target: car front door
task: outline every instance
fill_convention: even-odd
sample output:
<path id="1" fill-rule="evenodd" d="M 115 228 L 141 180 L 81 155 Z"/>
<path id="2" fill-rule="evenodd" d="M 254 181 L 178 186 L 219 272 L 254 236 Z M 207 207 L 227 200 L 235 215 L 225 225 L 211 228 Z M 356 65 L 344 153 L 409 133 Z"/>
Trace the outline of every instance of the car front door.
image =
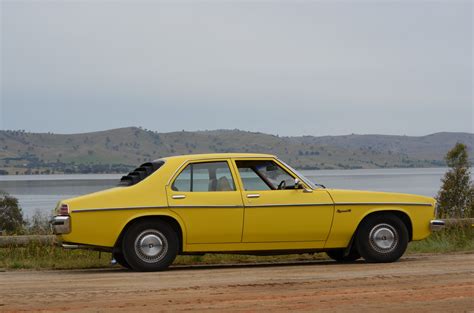
<path id="1" fill-rule="evenodd" d="M 244 217 L 243 242 L 291 242 L 314 241 L 326 241 L 330 229 L 334 211 L 333 201 L 328 193 L 323 189 L 316 189 L 309 192 L 303 188 L 299 189 L 295 184 L 296 175 L 275 160 L 260 160 L 236 159 L 235 164 L 239 174 L 243 188 L 242 193 L 245 209 Z"/>
<path id="2" fill-rule="evenodd" d="M 166 187 L 169 207 L 181 217 L 185 224 L 187 235 L 187 244 L 222 243 L 241 243 L 243 216 L 243 205 L 241 195 L 235 183 L 234 175 L 227 160 L 189 162 L 182 169 L 171 181 L 170 185 Z"/>

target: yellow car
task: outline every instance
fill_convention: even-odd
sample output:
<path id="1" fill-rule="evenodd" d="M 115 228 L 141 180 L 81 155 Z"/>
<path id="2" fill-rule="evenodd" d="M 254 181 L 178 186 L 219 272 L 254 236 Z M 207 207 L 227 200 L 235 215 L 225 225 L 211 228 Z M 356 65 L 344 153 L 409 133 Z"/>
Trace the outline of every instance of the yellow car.
<path id="1" fill-rule="evenodd" d="M 153 271 L 166 269 L 179 254 L 225 253 L 276 254 L 325 252 L 336 261 L 352 261 L 362 257 L 368 262 L 390 262 L 398 260 L 406 250 L 408 242 L 427 238 L 432 230 L 444 227 L 444 222 L 435 219 L 435 199 L 427 197 L 405 194 L 328 189 L 321 185 L 316 185 L 275 156 L 263 154 L 229 154 L 176 155 L 145 163 L 121 179 L 118 187 L 62 201 L 58 204 L 57 214 L 52 221 L 53 229 L 65 248 L 78 248 L 111 251 L 115 260 L 123 266 L 140 271 Z"/>

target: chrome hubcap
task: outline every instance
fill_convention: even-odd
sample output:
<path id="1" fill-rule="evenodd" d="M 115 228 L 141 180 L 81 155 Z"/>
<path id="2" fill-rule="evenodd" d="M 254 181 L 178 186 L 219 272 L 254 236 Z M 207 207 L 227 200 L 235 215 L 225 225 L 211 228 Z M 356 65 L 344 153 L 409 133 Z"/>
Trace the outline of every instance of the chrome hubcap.
<path id="1" fill-rule="evenodd" d="M 398 234 L 395 228 L 388 224 L 377 224 L 371 231 L 369 235 L 370 244 L 372 248 L 378 252 L 383 253 L 388 253 L 394 250 L 398 243 Z"/>
<path id="2" fill-rule="evenodd" d="M 143 261 L 149 263 L 154 263 L 162 259 L 165 255 L 168 249 L 168 246 L 166 238 L 162 233 L 153 229 L 142 231 L 136 239 L 134 245 L 137 256 Z"/>

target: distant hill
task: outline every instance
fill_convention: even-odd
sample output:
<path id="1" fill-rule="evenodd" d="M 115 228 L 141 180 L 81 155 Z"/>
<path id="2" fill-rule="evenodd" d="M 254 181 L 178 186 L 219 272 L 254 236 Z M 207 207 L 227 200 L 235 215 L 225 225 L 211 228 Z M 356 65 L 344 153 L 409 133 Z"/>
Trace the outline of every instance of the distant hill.
<path id="1" fill-rule="evenodd" d="M 295 167 L 305 169 L 379 168 L 408 167 L 436 167 L 445 165 L 443 158 L 447 151 L 457 142 L 462 142 L 468 145 L 472 162 L 473 154 L 474 133 L 438 133 L 425 136 L 357 135 L 313 137 L 315 136 L 283 137 L 261 133 L 236 130 L 221 130 L 189 132 L 185 131 L 165 133 L 159 133 L 135 127 L 129 127 L 104 131 L 78 134 L 29 133 L 21 131 L 0 131 L 0 172 L 4 174 L 45 173 L 122 173 L 145 161 L 172 155 L 217 152 L 255 152 L 275 154 Z"/>

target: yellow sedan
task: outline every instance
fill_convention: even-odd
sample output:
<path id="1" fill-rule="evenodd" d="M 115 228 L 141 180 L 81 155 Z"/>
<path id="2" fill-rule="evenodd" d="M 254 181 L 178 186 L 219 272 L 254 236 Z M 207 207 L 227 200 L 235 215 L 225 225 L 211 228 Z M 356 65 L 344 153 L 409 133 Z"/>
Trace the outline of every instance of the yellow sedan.
<path id="1" fill-rule="evenodd" d="M 125 267 L 141 271 L 153 271 L 166 269 L 179 254 L 225 253 L 276 254 L 325 252 L 336 261 L 352 261 L 362 257 L 368 262 L 390 262 L 398 260 L 404 253 L 409 241 L 423 239 L 429 236 L 432 230 L 442 228 L 445 223 L 435 219 L 435 200 L 428 197 L 406 194 L 330 189 L 315 184 L 273 155 L 261 154 L 203 154 L 177 156 L 159 159 L 142 165 L 121 179 L 118 187 L 62 201 L 57 205 L 57 214 L 52 221 L 53 229 L 65 248 L 78 248 L 112 252 L 114 259 Z"/>

